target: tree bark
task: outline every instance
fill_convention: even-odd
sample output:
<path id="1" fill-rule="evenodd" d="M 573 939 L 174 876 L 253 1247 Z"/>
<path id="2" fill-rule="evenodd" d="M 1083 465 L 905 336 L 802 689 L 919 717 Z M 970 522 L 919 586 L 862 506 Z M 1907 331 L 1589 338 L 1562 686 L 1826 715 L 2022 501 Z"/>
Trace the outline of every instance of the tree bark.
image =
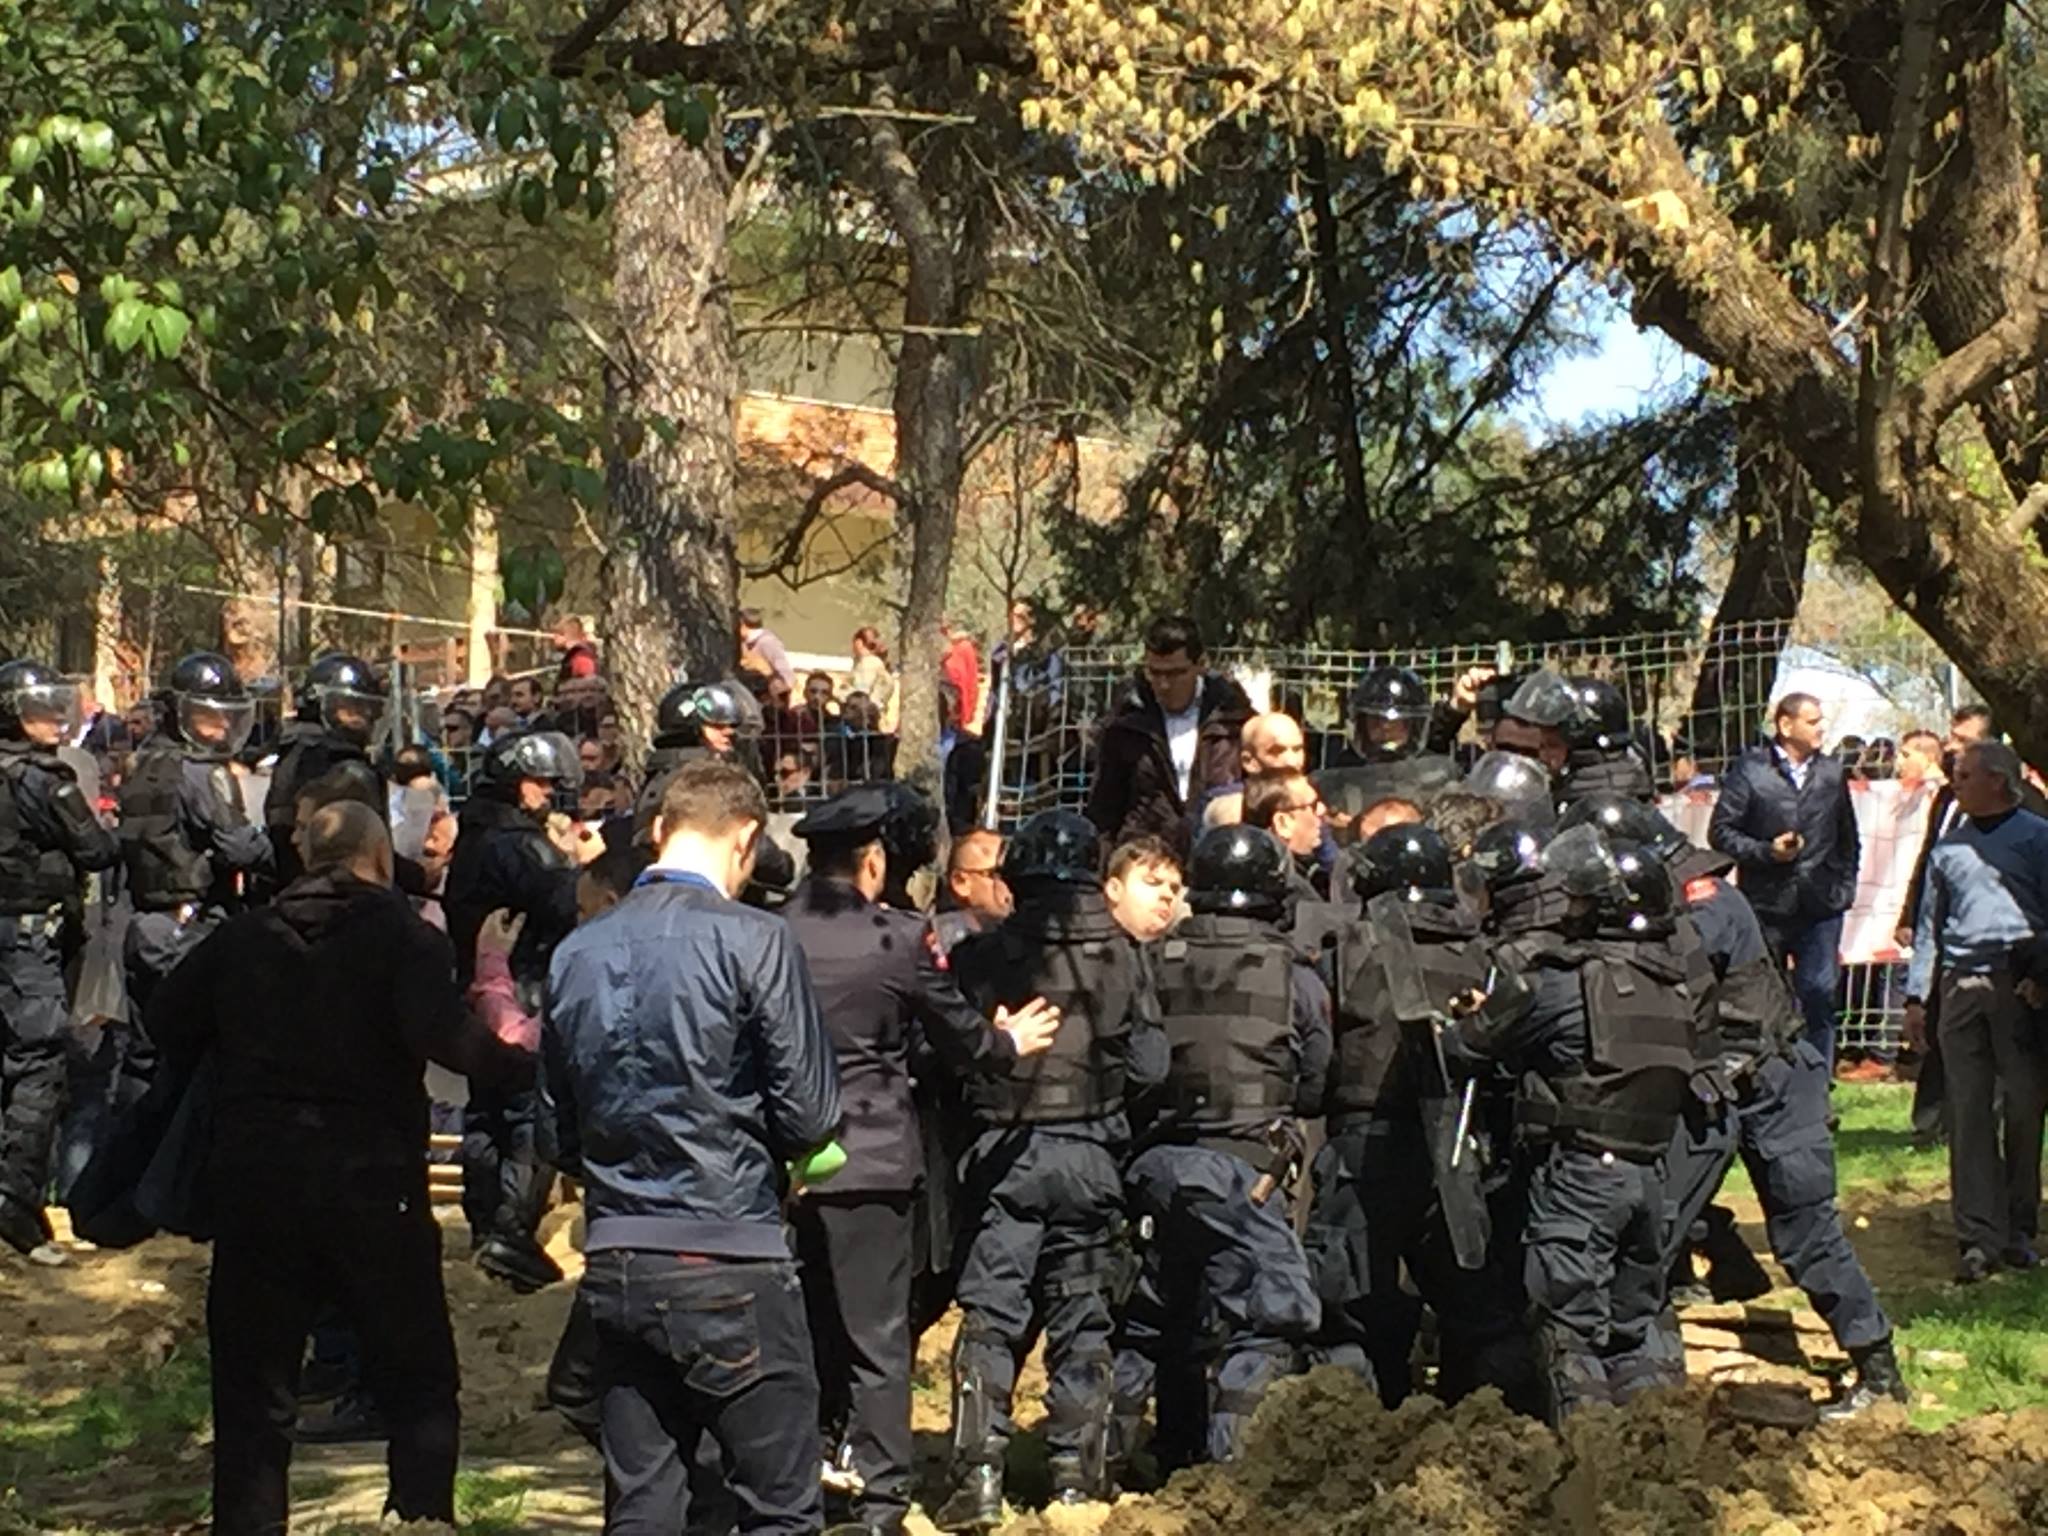
<path id="1" fill-rule="evenodd" d="M 1814 508 L 1802 469 L 1763 422 L 1753 416 L 1743 421 L 1739 439 L 1736 499 L 1737 543 L 1735 556 L 1706 644 L 1685 727 L 1697 757 L 1710 764 L 1734 758 L 1754 737 L 1758 724 L 1746 709 L 1762 702 L 1774 679 L 1778 660 L 1777 645 L 1767 643 L 1774 624 L 1795 618 L 1803 596 L 1808 555 L 1814 527 Z"/>
<path id="2" fill-rule="evenodd" d="M 660 697 L 680 676 L 724 677 L 734 664 L 737 584 L 735 403 L 739 381 L 727 284 L 727 176 L 716 122 L 701 149 L 668 132 L 658 111 L 624 122 L 617 139 L 612 220 L 614 337 L 606 384 L 612 438 L 607 449 L 608 512 L 599 619 L 606 671 L 626 737 L 629 760 L 639 762 Z M 674 422 L 673 442 L 647 426 L 657 416 Z"/>
<path id="3" fill-rule="evenodd" d="M 967 337 L 906 331 L 901 341 L 892 404 L 896 433 L 896 479 L 899 485 L 898 524 L 910 533 L 902 569 L 904 600 L 899 639 L 899 776 L 930 787 L 937 777 L 938 687 L 944 616 L 965 466 L 963 421 L 969 376 Z M 903 248 L 906 282 L 903 318 L 906 326 L 948 328 L 965 323 L 963 268 L 974 259 L 973 250 L 957 251 L 892 119 L 872 118 L 866 132 L 875 189 Z M 886 89 L 877 93 L 879 107 L 893 104 Z"/>
<path id="4" fill-rule="evenodd" d="M 1332 438 L 1358 547 L 1354 557 L 1361 566 L 1371 563 L 1372 521 L 1359 428 L 1359 413 L 1350 343 L 1344 312 L 1340 246 L 1341 229 L 1335 213 L 1331 166 L 1326 146 L 1320 135 L 1307 140 L 1305 155 L 1314 221 L 1314 253 L 1320 289 L 1319 318 L 1326 359 Z"/>

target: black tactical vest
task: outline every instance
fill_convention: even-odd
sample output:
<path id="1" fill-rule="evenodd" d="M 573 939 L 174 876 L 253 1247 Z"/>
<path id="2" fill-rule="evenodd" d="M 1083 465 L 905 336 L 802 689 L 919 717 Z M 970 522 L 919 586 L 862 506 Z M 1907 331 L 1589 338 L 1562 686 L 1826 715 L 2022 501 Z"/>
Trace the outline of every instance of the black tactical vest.
<path id="1" fill-rule="evenodd" d="M 1292 987 L 1296 953 L 1289 941 L 1266 923 L 1240 917 L 1205 915 L 1192 918 L 1161 944 L 1157 969 L 1160 1007 L 1171 1054 L 1165 1113 L 1170 1125 L 1198 1133 L 1254 1135 L 1265 1125 L 1296 1112 L 1298 1063 Z"/>
<path id="2" fill-rule="evenodd" d="M 1760 1056 L 1786 1054 L 1803 1033 L 1804 1025 L 1782 973 L 1765 955 L 1733 969 L 1719 981 L 1716 990 L 1719 1040 L 1724 1049 Z"/>
<path id="3" fill-rule="evenodd" d="M 130 895 L 139 911 L 163 911 L 202 900 L 210 890 L 213 874 L 209 852 L 193 847 L 178 823 L 179 790 L 186 759 L 185 754 L 171 746 L 158 746 L 140 753 L 120 790 L 120 839 Z"/>
<path id="4" fill-rule="evenodd" d="M 1425 1056 L 1434 1059 L 1429 1038 L 1401 1025 L 1388 972 L 1388 940 L 1370 915 L 1357 920 L 1344 936 L 1334 1021 L 1335 1033 L 1330 1112 L 1337 1115 L 1412 1106 L 1425 1088 L 1436 1091 L 1433 1066 L 1424 1067 Z M 1421 972 L 1427 998 L 1437 1010 L 1447 1013 L 1451 999 L 1485 987 L 1490 969 L 1486 948 L 1478 936 L 1434 931 L 1427 924 L 1412 929 L 1414 959 Z"/>
<path id="5" fill-rule="evenodd" d="M 950 954 L 950 965 L 962 990 L 987 1015 L 999 1005 L 1013 1009 L 1041 996 L 1061 1010 L 1061 1024 L 1050 1050 L 1016 1064 L 1007 1076 L 971 1078 L 964 1095 L 979 1119 L 990 1124 L 1036 1125 L 1105 1119 L 1123 1112 L 1130 1025 L 1145 985 L 1135 944 L 1108 918 L 1098 894 L 1075 909 L 1036 910 L 1022 906 L 992 932 L 964 938 Z"/>
<path id="6" fill-rule="evenodd" d="M 1598 938 L 1584 945 L 1579 975 L 1586 1020 L 1588 1053 L 1584 1072 L 1553 1084 L 1561 1105 L 1555 1124 L 1590 1146 L 1632 1158 L 1661 1157 L 1676 1132 L 1699 1058 L 1697 1004 L 1685 954 L 1665 941 L 1632 942 Z"/>
<path id="7" fill-rule="evenodd" d="M 68 853 L 60 848 L 45 848 L 34 842 L 22 818 L 19 802 L 23 780 L 30 772 L 39 770 L 63 781 L 75 781 L 74 772 L 53 754 L 10 752 L 0 755 L 0 777 L 4 777 L 6 791 L 0 794 L 0 914 L 13 915 L 44 913 L 60 908 L 73 914 L 83 906 L 80 876 Z"/>

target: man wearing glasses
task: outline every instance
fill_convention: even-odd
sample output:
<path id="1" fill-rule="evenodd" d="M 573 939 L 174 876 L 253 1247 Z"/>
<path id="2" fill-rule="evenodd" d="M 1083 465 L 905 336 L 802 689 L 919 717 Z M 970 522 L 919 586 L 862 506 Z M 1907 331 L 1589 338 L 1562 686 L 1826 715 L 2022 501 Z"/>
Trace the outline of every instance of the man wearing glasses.
<path id="1" fill-rule="evenodd" d="M 1305 774 L 1295 773 L 1255 779 L 1248 785 L 1245 797 L 1245 823 L 1271 832 L 1289 853 L 1292 867 L 1291 883 L 1295 900 L 1324 900 L 1329 896 L 1329 871 L 1321 857 L 1327 840 L 1326 807 L 1320 794 Z"/>

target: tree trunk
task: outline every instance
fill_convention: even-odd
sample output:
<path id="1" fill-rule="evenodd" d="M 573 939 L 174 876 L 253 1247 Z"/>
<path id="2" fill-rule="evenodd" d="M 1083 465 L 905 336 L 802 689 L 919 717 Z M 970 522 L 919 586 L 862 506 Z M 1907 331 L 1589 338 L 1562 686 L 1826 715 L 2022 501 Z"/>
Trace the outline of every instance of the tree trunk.
<path id="1" fill-rule="evenodd" d="M 1769 424 L 1749 416 L 1741 426 L 1735 511 L 1738 525 L 1735 558 L 1707 640 L 1686 723 L 1695 754 L 1706 764 L 1726 762 L 1753 740 L 1760 721 L 1749 712 L 1764 702 L 1778 665 L 1777 633 L 1797 614 L 1803 594 L 1809 547 L 1814 527 L 1814 508 L 1802 468 L 1771 432 Z"/>
<path id="2" fill-rule="evenodd" d="M 606 397 L 612 430 L 607 465 L 609 509 L 599 620 L 607 673 L 632 761 L 640 761 L 659 698 L 681 676 L 726 676 L 734 664 L 737 581 L 735 520 L 737 364 L 727 285 L 727 177 L 716 123 L 701 149 L 668 132 L 658 111 L 624 122 L 617 139 L 612 220 L 614 327 Z M 658 415 L 674 423 L 673 442 L 647 425 Z"/>
<path id="3" fill-rule="evenodd" d="M 968 362 L 965 337 L 917 333 L 902 336 L 892 402 L 896 431 L 896 479 L 899 485 L 898 524 L 909 533 L 899 645 L 899 776 L 927 787 L 936 784 L 941 623 L 945 610 L 964 472 L 963 415 L 967 398 Z M 903 317 L 909 327 L 952 327 L 964 323 L 962 267 L 973 255 L 955 251 L 892 119 L 872 118 L 867 135 L 877 190 L 903 248 L 907 280 Z M 892 103 L 886 90 L 877 93 L 877 104 L 886 110 Z"/>
<path id="4" fill-rule="evenodd" d="M 1353 558 L 1362 566 L 1371 563 L 1372 522 L 1359 429 L 1359 413 L 1351 348 L 1344 313 L 1339 224 L 1335 212 L 1331 165 L 1324 140 L 1316 135 L 1307 141 L 1305 156 L 1313 209 L 1314 253 L 1320 288 L 1319 319 L 1325 350 L 1331 432 L 1356 542 Z"/>
<path id="5" fill-rule="evenodd" d="M 491 636 L 496 624 L 499 551 L 499 535 L 496 511 L 480 498 L 470 512 L 470 558 L 465 606 L 466 636 L 464 686 L 480 689 L 489 681 L 493 667 Z"/>

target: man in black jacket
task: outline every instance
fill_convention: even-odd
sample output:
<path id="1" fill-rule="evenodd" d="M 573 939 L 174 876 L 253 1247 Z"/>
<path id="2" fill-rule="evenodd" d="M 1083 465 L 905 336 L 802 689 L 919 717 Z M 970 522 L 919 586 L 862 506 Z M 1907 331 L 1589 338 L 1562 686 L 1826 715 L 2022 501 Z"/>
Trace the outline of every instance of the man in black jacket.
<path id="1" fill-rule="evenodd" d="M 585 1184 L 588 1267 L 581 1287 L 597 1334 L 604 1448 L 613 1536 L 670 1536 L 685 1524 L 691 1456 L 705 1434 L 717 1440 L 745 1532 L 812 1536 L 822 1524 L 817 1453 L 818 1395 L 798 1277 L 782 1227 L 783 1168 L 830 1140 L 841 1116 L 835 1059 L 798 946 L 781 918 L 738 904 L 768 812 L 760 785 L 741 768 L 713 761 L 683 765 L 670 782 L 656 826 L 660 854 L 623 902 L 566 937 L 554 953 L 542 1041 L 542 1123 L 550 1161 Z"/>
<path id="2" fill-rule="evenodd" d="M 1726 775 L 1710 824 L 1709 845 L 1736 860 L 1741 888 L 1755 909 L 1776 957 L 1790 965 L 1794 991 L 1806 1023 L 1806 1036 L 1832 1072 L 1836 1023 L 1835 1006 L 1843 916 L 1855 897 L 1861 841 L 1846 778 L 1839 761 L 1821 751 L 1823 719 L 1819 700 L 1796 692 L 1780 699 L 1773 712 L 1775 740 L 1747 752 Z"/>
<path id="3" fill-rule="evenodd" d="M 475 974 L 477 934 L 490 913 L 504 911 L 526 919 L 509 960 L 513 979 L 527 1012 L 537 1014 L 553 946 L 576 925 L 578 867 L 604 848 L 600 838 L 585 838 L 573 856 L 552 840 L 545 826 L 558 787 L 580 782 L 580 765 L 573 744 L 556 732 L 521 732 L 498 738 L 487 749 L 463 812 L 443 898 L 459 984 L 466 989 Z M 534 1239 L 553 1175 L 538 1158 L 535 1078 L 532 1071 L 473 1092 L 464 1117 L 464 1207 L 479 1268 L 519 1290 L 533 1290 L 561 1279 L 560 1269 Z"/>
<path id="4" fill-rule="evenodd" d="M 1203 645 L 1192 619 L 1169 617 L 1156 620 L 1146 633 L 1141 674 L 1103 730 L 1086 814 L 1112 846 L 1142 835 L 1159 836 L 1184 855 L 1190 840 L 1189 808 L 1201 802 L 1207 789 L 1236 779 L 1240 733 L 1252 710 L 1243 689 L 1228 677 L 1205 670 Z"/>
<path id="5" fill-rule="evenodd" d="M 300 689 L 297 716 L 283 728 L 265 802 L 265 819 L 276 861 L 275 880 L 280 887 L 293 881 L 302 869 L 293 837 L 299 789 L 338 768 L 358 774 L 382 794 L 384 777 L 369 760 L 368 749 L 387 702 L 383 685 L 367 662 L 344 653 L 328 653 L 314 660 Z"/>
<path id="6" fill-rule="evenodd" d="M 274 1536 L 285 1529 L 297 1378 L 308 1332 L 322 1304 L 335 1304 L 362 1341 L 366 1381 L 390 1428 L 390 1507 L 401 1519 L 452 1521 L 459 1428 L 457 1362 L 441 1279 L 439 1231 L 430 1208 L 423 1155 L 429 1112 L 421 1075 L 428 1060 L 472 1076 L 496 1069 L 499 1049 L 456 992 L 448 943 L 392 889 L 392 851 L 381 819 L 361 804 L 337 803 L 318 811 L 304 833 L 308 870 L 271 904 L 221 926 L 157 987 L 146 1023 L 173 1073 L 192 1072 L 208 1054 L 215 1087 L 211 1176 L 216 1234 L 208 1303 L 214 1422 L 214 1529 L 218 1536 Z"/>
<path id="7" fill-rule="evenodd" d="M 1037 998 L 1013 1014 L 998 1007 L 994 1027 L 962 997 L 922 917 L 878 905 L 888 872 L 883 832 L 893 809 L 882 785 L 846 790 L 797 823 L 794 832 L 809 845 L 809 873 L 784 915 L 807 960 L 819 1006 L 836 1051 L 846 1118 L 839 1139 L 849 1161 L 841 1175 L 797 1201 L 793 1215 L 831 1455 L 855 1473 L 862 1488 L 853 1509 L 861 1528 L 885 1536 L 900 1532 L 909 1507 L 912 1475 L 910 1318 L 914 1193 L 926 1175 L 912 1076 L 918 1054 L 928 1053 L 947 1076 L 1004 1075 L 1015 1060 L 1044 1052 L 1058 1028 L 1058 1011 Z"/>

